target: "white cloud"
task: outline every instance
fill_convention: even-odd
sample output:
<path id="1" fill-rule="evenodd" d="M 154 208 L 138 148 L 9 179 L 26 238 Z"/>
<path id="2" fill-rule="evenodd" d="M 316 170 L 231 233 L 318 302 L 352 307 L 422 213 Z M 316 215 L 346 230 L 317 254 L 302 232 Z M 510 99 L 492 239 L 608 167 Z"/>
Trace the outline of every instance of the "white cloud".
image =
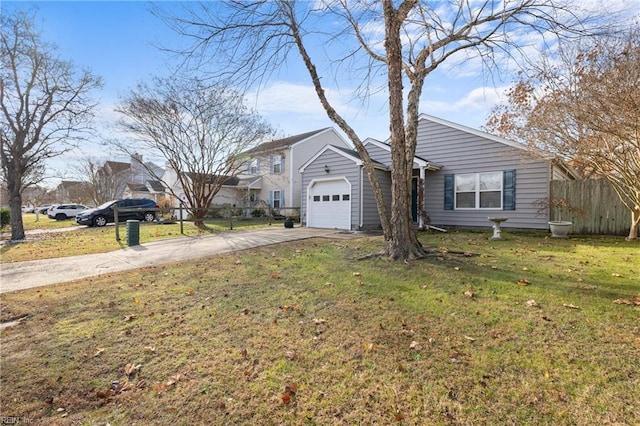
<path id="1" fill-rule="evenodd" d="M 505 93 L 509 86 L 502 86 L 500 87 L 478 87 L 467 92 L 465 96 L 451 101 L 441 100 L 422 100 L 420 110 L 427 114 L 446 119 L 475 128 L 478 128 L 483 125 L 491 110 L 495 105 L 501 102 L 505 99 Z"/>
<path id="2" fill-rule="evenodd" d="M 331 122 L 321 104 L 313 87 L 305 84 L 276 81 L 258 92 L 254 92 L 247 95 L 248 105 L 253 107 L 270 122 L 287 134 L 302 133 L 319 128 L 332 126 L 338 128 L 335 124 Z M 370 108 L 358 105 L 356 100 L 350 103 L 351 92 L 326 88 L 325 92 L 334 109 L 360 134 L 360 129 L 371 131 L 367 124 L 369 117 L 376 116 L 374 120 L 379 122 L 380 112 L 374 107 Z M 371 102 L 376 101 L 374 96 Z"/>

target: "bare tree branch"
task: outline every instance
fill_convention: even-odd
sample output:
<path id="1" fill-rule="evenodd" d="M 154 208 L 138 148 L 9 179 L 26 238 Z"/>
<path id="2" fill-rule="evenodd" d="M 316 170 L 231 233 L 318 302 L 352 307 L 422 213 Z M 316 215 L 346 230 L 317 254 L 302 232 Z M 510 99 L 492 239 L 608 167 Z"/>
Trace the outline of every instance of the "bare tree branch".
<path id="1" fill-rule="evenodd" d="M 213 198 L 228 179 L 236 176 L 241 168 L 247 167 L 242 153 L 274 132 L 271 127 L 254 112 L 248 109 L 241 94 L 223 85 L 210 86 L 197 79 L 181 79 L 174 76 L 169 78 L 155 78 L 149 83 L 141 83 L 126 96 L 116 110 L 126 117 L 118 124 L 136 139 L 134 144 L 130 141 L 118 143 L 121 150 L 131 155 L 139 151 L 162 158 L 172 173 L 161 176 L 144 162 L 143 165 L 154 179 L 162 182 L 175 198 L 186 202 L 197 220 L 202 219 Z M 180 183 L 176 189 L 175 180 Z"/>
<path id="2" fill-rule="evenodd" d="M 579 45 L 564 46 L 557 60 L 552 63 L 544 61 L 515 84 L 508 93 L 508 103 L 495 108 L 488 123 L 489 128 L 504 135 L 569 159 L 587 175 L 595 175 L 609 180 L 621 201 L 630 211 L 632 215 L 628 239 L 637 239 L 640 220 L 640 110 L 640 30 L 635 27 L 621 35 L 613 34 L 586 41 Z"/>
<path id="3" fill-rule="evenodd" d="M 71 62 L 63 61 L 57 57 L 55 47 L 43 41 L 33 24 L 33 14 L 18 11 L 13 14 L 3 14 L 1 18 L 0 47 L 1 51 L 0 100 L 0 153 L 2 161 L 2 175 L 7 184 L 11 213 L 12 239 L 24 239 L 24 229 L 20 212 L 22 203 L 21 193 L 24 188 L 35 183 L 42 178 L 46 160 L 63 154 L 73 148 L 86 134 L 90 129 L 89 125 L 93 110 L 96 104 L 87 97 L 90 92 L 102 85 L 102 81 L 87 70 L 78 71 Z"/>

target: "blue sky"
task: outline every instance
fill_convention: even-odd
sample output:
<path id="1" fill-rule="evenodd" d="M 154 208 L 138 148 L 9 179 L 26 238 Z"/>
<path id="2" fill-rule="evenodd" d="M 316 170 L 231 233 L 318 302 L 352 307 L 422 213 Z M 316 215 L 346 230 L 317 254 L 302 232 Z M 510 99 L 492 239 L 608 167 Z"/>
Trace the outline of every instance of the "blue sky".
<path id="1" fill-rule="evenodd" d="M 95 95 L 101 101 L 97 113 L 97 123 L 107 138 L 115 132 L 114 124 L 118 116 L 113 111 L 119 96 L 140 81 L 152 75 L 164 75 L 169 68 L 168 56 L 153 45 L 177 46 L 184 41 L 151 14 L 147 3 L 138 1 L 108 2 L 69 1 L 15 2 L 3 1 L 0 7 L 6 10 L 17 7 L 24 8 L 34 5 L 38 6 L 37 22 L 42 29 L 44 38 L 57 44 L 61 58 L 72 60 L 77 66 L 88 68 L 104 79 L 104 89 Z M 475 128 L 484 124 L 492 106 L 496 103 L 509 82 L 508 71 L 505 79 L 491 79 L 471 62 L 462 67 L 444 66 L 428 77 L 421 103 L 421 112 L 433 115 Z M 333 125 L 326 117 L 303 70 L 297 68 L 295 59 L 291 67 L 275 76 L 252 102 L 253 106 L 284 135 L 291 135 Z M 384 141 L 388 136 L 388 119 L 381 106 L 385 103 L 383 95 L 374 96 L 368 108 L 349 102 L 349 95 L 330 88 L 329 94 L 362 139 L 370 136 Z M 97 139 L 94 145 L 85 146 L 86 152 L 75 155 L 112 156 L 117 154 L 104 151 Z M 161 2 L 161 7 L 173 7 L 170 2 Z M 66 157 L 65 162 L 73 161 L 73 157 Z"/>

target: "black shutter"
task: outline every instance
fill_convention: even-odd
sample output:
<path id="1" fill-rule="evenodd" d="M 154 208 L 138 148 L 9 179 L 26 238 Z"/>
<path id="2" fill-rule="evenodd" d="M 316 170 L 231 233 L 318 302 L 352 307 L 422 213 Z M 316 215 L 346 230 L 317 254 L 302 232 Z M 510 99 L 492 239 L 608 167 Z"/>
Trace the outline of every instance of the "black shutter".
<path id="1" fill-rule="evenodd" d="M 516 170 L 507 170 L 503 172 L 503 210 L 516 210 L 515 195 L 516 187 L 515 189 L 516 177 Z"/>
<path id="2" fill-rule="evenodd" d="M 444 176 L 444 210 L 454 210 L 454 195 L 455 175 L 449 174 Z"/>

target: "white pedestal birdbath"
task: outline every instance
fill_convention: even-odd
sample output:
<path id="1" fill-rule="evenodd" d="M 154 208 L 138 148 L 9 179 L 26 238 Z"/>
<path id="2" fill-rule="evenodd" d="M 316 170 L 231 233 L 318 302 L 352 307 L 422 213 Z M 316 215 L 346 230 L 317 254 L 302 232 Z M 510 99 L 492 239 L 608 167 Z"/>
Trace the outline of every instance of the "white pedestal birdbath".
<path id="1" fill-rule="evenodd" d="M 494 223 L 493 227 L 494 231 L 493 236 L 488 239 L 491 240 L 502 240 L 501 235 L 501 229 L 500 227 L 502 222 L 504 222 L 508 220 L 508 218 L 504 217 L 488 217 L 488 220 Z"/>

